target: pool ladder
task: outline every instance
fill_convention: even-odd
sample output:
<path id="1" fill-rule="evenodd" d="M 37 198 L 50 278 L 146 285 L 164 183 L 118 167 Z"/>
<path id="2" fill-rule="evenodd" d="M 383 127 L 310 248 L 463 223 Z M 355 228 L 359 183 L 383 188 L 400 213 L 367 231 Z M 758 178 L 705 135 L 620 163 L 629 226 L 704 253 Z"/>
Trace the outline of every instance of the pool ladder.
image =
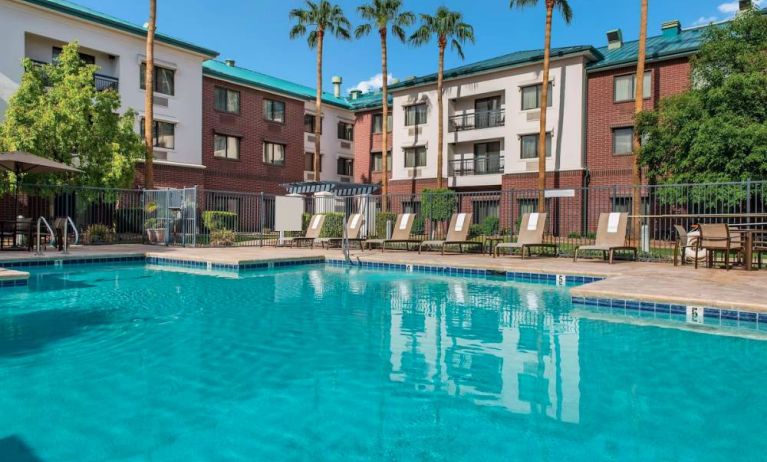
<path id="1" fill-rule="evenodd" d="M 51 237 L 51 242 L 56 242 L 56 237 L 55 232 L 46 218 L 42 216 L 38 218 L 36 230 L 36 238 L 35 255 L 41 256 L 44 255 L 44 251 L 41 245 L 41 230 L 43 224 Z M 74 233 L 75 240 L 74 245 L 79 244 L 79 233 L 75 224 L 71 217 L 68 216 L 64 218 L 62 243 L 64 255 L 69 253 L 68 232 L 70 225 Z"/>

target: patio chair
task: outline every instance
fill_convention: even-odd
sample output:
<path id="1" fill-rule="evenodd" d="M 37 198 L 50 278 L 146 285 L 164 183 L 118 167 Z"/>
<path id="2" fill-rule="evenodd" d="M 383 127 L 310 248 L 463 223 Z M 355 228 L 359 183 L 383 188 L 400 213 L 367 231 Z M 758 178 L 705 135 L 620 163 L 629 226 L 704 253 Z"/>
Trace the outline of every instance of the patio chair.
<path id="1" fill-rule="evenodd" d="M 392 235 L 390 239 L 369 239 L 364 242 L 368 249 L 371 249 L 373 245 L 378 245 L 381 247 L 381 251 L 384 252 L 389 244 L 399 244 L 404 243 L 406 250 L 410 251 L 410 244 L 420 244 L 421 240 L 419 239 L 413 239 L 411 236 L 412 229 L 415 218 L 415 214 L 411 213 L 404 213 L 398 215 Z"/>
<path id="2" fill-rule="evenodd" d="M 763 255 L 767 253 L 767 231 L 758 235 L 755 239 L 753 243 L 753 252 L 757 257 L 757 268 L 761 270 L 763 262 Z"/>
<path id="3" fill-rule="evenodd" d="M 557 244 L 544 243 L 543 238 L 547 217 L 547 213 L 525 213 L 522 218 L 516 242 L 505 242 L 497 244 L 493 253 L 494 257 L 498 257 L 501 249 L 508 249 L 512 251 L 520 248 L 521 258 L 525 258 L 525 249 L 530 257 L 532 248 L 553 248 L 556 256 L 557 250 Z"/>
<path id="4" fill-rule="evenodd" d="M 28 251 L 32 250 L 34 241 L 33 236 L 33 218 L 21 218 L 17 219 L 16 234 L 23 237 L 24 243 L 26 246 Z"/>
<path id="5" fill-rule="evenodd" d="M 690 235 L 684 227 L 680 225 L 674 225 L 677 236 L 675 243 L 673 258 L 673 262 L 674 266 L 678 266 L 679 262 L 683 266 L 686 260 L 686 249 L 695 249 L 697 244 L 698 236 Z"/>
<path id="6" fill-rule="evenodd" d="M 299 247 L 308 242 L 312 249 L 315 241 L 319 239 L 320 235 L 325 219 L 325 215 L 315 214 L 311 218 L 304 236 L 298 237 L 288 237 L 283 239 L 283 242 L 289 243 L 292 248 L 294 244 Z"/>
<path id="7" fill-rule="evenodd" d="M 365 221 L 361 214 L 353 214 L 350 215 L 346 225 L 346 229 L 347 241 L 358 243 L 360 250 L 364 250 L 363 245 L 365 239 L 360 238 L 361 228 Z M 343 238 L 329 238 L 325 239 L 319 239 L 324 248 L 326 243 L 329 247 L 332 245 L 339 245 L 343 242 Z"/>
<path id="8" fill-rule="evenodd" d="M 733 253 L 740 256 L 744 256 L 744 248 L 739 234 L 731 234 L 729 226 L 723 223 L 717 223 L 713 224 L 699 224 L 698 228 L 700 235 L 695 248 L 695 268 L 698 269 L 698 256 L 701 249 L 706 251 L 707 268 L 713 267 L 715 253 L 724 253 L 724 262 L 726 271 L 730 269 L 730 255 Z"/>
<path id="9" fill-rule="evenodd" d="M 467 240 L 470 226 L 469 219 L 469 214 L 464 213 L 453 214 L 451 220 L 447 235 L 444 240 L 437 240 L 423 241 L 418 248 L 419 255 L 424 247 L 429 248 L 434 248 L 439 247 L 443 256 L 447 245 L 457 245 L 461 254 L 465 245 L 483 246 L 483 242 Z"/>
<path id="10" fill-rule="evenodd" d="M 628 251 L 632 252 L 635 260 L 637 260 L 638 254 L 637 248 L 626 245 L 628 213 L 623 213 L 614 212 L 600 214 L 595 244 L 577 247 L 575 251 L 574 262 L 577 262 L 579 253 L 585 251 L 598 252 L 602 252 L 603 258 L 612 264 L 614 260 L 614 256 L 617 251 Z"/>

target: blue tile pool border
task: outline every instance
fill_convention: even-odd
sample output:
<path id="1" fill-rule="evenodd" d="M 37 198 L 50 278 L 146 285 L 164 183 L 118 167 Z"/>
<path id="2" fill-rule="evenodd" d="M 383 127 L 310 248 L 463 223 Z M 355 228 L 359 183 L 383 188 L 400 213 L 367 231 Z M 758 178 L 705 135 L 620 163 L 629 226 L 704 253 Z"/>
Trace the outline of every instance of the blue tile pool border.
<path id="1" fill-rule="evenodd" d="M 94 264 L 105 263 L 132 262 L 142 262 L 147 258 L 140 255 L 132 255 L 130 256 L 99 257 L 87 258 L 65 258 L 61 257 L 48 259 L 22 260 L 4 261 L 0 262 L 0 267 L 8 269 L 14 268 L 35 267 L 41 267 L 56 266 L 57 264 L 66 265 Z"/>
<path id="2" fill-rule="evenodd" d="M 667 319 L 686 319 L 688 305 L 670 303 L 623 299 L 572 296 L 572 304 L 587 306 L 602 311 L 627 315 L 633 317 L 651 315 L 656 318 Z M 702 322 L 690 323 L 707 326 L 718 327 L 742 327 L 767 331 L 767 312 L 757 312 L 728 308 L 720 308 L 696 305 L 697 309 L 702 309 L 703 315 Z"/>

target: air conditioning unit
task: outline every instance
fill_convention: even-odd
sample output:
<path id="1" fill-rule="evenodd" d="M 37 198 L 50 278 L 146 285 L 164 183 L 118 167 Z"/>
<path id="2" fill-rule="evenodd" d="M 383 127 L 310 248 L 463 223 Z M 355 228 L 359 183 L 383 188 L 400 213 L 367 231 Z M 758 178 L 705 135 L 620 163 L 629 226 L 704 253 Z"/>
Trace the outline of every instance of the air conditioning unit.
<path id="1" fill-rule="evenodd" d="M 341 182 L 345 182 L 349 183 L 352 182 L 352 177 L 348 176 L 339 176 L 339 181 Z"/>
<path id="2" fill-rule="evenodd" d="M 534 160 L 536 161 L 530 161 L 526 162 L 526 171 L 531 172 L 537 172 L 538 170 L 538 160 Z"/>
<path id="3" fill-rule="evenodd" d="M 169 105 L 169 99 L 165 97 L 155 96 L 153 98 L 153 104 L 157 106 L 166 107 L 170 106 Z"/>
<path id="4" fill-rule="evenodd" d="M 314 172 L 304 172 L 304 181 L 314 181 L 315 179 L 315 177 Z"/>
<path id="5" fill-rule="evenodd" d="M 351 149 L 351 143 L 343 141 L 340 143 L 340 147 L 343 149 Z"/>
<path id="6" fill-rule="evenodd" d="M 422 127 L 412 127 L 408 129 L 408 134 L 409 136 L 413 136 L 422 134 Z"/>
<path id="7" fill-rule="evenodd" d="M 536 111 L 530 112 L 526 114 L 527 121 L 539 121 L 540 119 L 540 112 L 541 111 L 537 110 Z"/>
<path id="8" fill-rule="evenodd" d="M 153 151 L 153 159 L 158 160 L 167 160 L 167 152 L 161 151 Z"/>
<path id="9" fill-rule="evenodd" d="M 315 140 L 316 135 L 308 134 L 306 137 L 307 142 L 313 143 Z"/>
<path id="10" fill-rule="evenodd" d="M 421 169 L 413 168 L 412 168 L 408 170 L 408 177 L 411 178 L 417 178 L 421 176 Z"/>

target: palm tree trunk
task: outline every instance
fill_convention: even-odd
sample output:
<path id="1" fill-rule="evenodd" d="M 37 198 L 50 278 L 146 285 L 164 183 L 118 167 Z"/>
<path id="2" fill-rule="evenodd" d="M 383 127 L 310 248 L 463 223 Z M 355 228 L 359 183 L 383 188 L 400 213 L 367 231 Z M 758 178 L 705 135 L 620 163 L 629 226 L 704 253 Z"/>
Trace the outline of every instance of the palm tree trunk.
<path id="1" fill-rule="evenodd" d="M 146 150 L 145 155 L 145 164 L 144 187 L 151 190 L 154 186 L 153 149 L 154 148 L 153 133 L 153 127 L 154 123 L 153 116 L 154 69 L 154 40 L 156 24 L 156 0 L 149 0 L 149 19 L 147 31 L 146 48 L 145 77 L 145 99 L 144 130 L 145 146 Z"/>
<path id="2" fill-rule="evenodd" d="M 640 230 L 641 200 L 642 196 L 641 191 L 642 179 L 640 161 L 641 138 L 638 130 L 635 124 L 633 135 L 632 145 L 634 157 L 632 168 L 632 182 L 633 186 L 632 197 L 632 232 L 634 239 L 638 241 L 640 234 Z M 636 75 L 635 80 L 635 114 L 637 115 L 642 112 L 644 100 L 644 80 L 646 53 L 648 9 L 648 0 L 641 0 L 640 33 L 638 47 L 638 58 Z"/>
<path id="3" fill-rule="evenodd" d="M 538 155 L 539 159 L 538 174 L 538 210 L 541 214 L 546 211 L 545 204 L 546 174 L 546 133 L 548 98 L 548 88 L 550 68 L 550 59 L 551 37 L 552 21 L 554 2 L 551 0 L 546 0 L 546 15 L 545 38 L 542 82 L 540 104 L 540 124 L 538 144 Z"/>
<path id="4" fill-rule="evenodd" d="M 440 36 L 439 43 L 438 78 L 437 81 L 437 106 L 438 112 L 437 117 L 438 129 L 437 152 L 437 187 L 440 189 L 444 188 L 443 165 L 444 124 L 443 123 L 443 84 L 444 62 L 444 55 L 446 44 L 446 39 Z"/>
<path id="5" fill-rule="evenodd" d="M 321 149 L 322 108 L 322 73 L 323 45 L 324 31 L 320 28 L 317 32 L 317 79 L 316 102 L 316 110 L 314 132 L 315 137 L 313 162 L 314 172 L 314 181 L 320 181 Z"/>
<path id="6" fill-rule="evenodd" d="M 381 41 L 382 87 L 382 104 L 383 108 L 382 115 L 382 165 L 383 169 L 382 188 L 382 204 L 381 202 L 382 211 L 386 212 L 388 208 L 388 159 L 388 112 L 388 67 L 387 44 L 387 29 L 383 28 L 379 30 Z"/>

